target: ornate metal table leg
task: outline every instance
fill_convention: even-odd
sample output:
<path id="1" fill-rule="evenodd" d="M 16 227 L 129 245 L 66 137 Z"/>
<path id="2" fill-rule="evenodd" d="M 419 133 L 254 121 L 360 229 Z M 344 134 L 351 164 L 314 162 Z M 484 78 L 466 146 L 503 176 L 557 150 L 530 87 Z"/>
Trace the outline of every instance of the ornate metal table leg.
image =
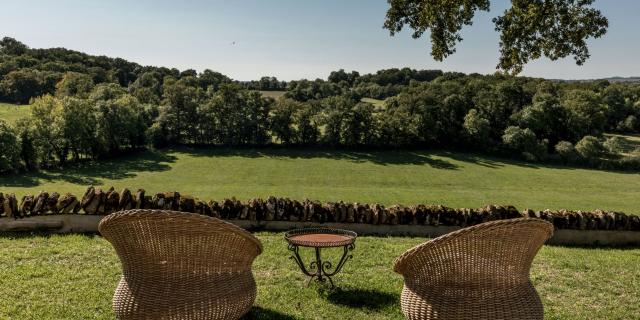
<path id="1" fill-rule="evenodd" d="M 324 262 L 322 270 L 326 278 L 329 279 L 332 288 L 335 287 L 331 278 L 333 276 L 340 272 L 347 260 L 352 259 L 353 255 L 347 253 L 355 249 L 355 244 L 351 244 L 343 247 L 344 251 L 342 256 L 335 269 L 331 273 L 326 271 L 332 269 L 332 264 L 329 262 Z"/>
<path id="2" fill-rule="evenodd" d="M 317 247 L 315 249 L 315 261 L 312 261 L 309 265 L 309 269 L 306 268 L 299 254 L 299 247 L 294 245 L 289 245 L 288 248 L 294 254 L 289 258 L 294 260 L 302 272 L 306 275 L 310 277 L 307 283 L 307 287 L 314 277 L 316 281 L 324 283 L 328 280 L 331 285 L 331 288 L 336 288 L 331 277 L 340 272 L 347 260 L 354 258 L 349 252 L 355 248 L 354 243 L 343 247 L 343 255 L 333 271 L 330 271 L 333 267 L 332 263 L 328 261 L 322 261 L 321 252 L 321 248 Z"/>
<path id="3" fill-rule="evenodd" d="M 317 275 L 311 273 L 305 268 L 304 263 L 303 263 L 299 254 L 299 247 L 291 244 L 288 247 L 289 250 L 293 252 L 293 255 L 289 258 L 294 260 L 302 272 L 306 275 L 310 277 L 309 281 L 315 277 Z M 313 269 L 313 261 L 310 265 L 310 269 Z"/>

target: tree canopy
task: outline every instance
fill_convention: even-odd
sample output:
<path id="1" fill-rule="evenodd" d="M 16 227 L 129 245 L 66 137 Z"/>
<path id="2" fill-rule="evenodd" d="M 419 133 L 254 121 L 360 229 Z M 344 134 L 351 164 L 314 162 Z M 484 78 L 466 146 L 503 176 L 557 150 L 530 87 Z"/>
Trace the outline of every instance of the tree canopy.
<path id="1" fill-rule="evenodd" d="M 493 18 L 496 31 L 500 32 L 500 56 L 497 68 L 513 74 L 518 74 L 527 62 L 544 56 L 552 60 L 572 56 L 578 65 L 582 65 L 589 57 L 589 53 L 586 40 L 592 37 L 599 38 L 607 32 L 608 20 L 596 9 L 592 7 L 594 0 L 511 0 L 512 6 L 497 17 Z M 384 27 L 393 35 L 401 31 L 405 25 L 413 30 L 413 38 L 420 38 L 426 31 L 430 31 L 431 45 L 431 54 L 436 60 L 441 61 L 456 51 L 456 44 L 463 40 L 459 33 L 465 25 L 471 25 L 476 11 L 490 11 L 490 0 L 388 0 L 390 7 L 387 12 Z"/>

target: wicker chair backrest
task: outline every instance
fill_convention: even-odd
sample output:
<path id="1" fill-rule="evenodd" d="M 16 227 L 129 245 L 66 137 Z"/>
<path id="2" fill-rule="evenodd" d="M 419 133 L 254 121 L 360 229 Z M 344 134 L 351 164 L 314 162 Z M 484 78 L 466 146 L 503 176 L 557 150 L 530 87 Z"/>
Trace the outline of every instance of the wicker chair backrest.
<path id="1" fill-rule="evenodd" d="M 188 276 L 198 273 L 244 272 L 250 270 L 253 259 L 262 252 L 262 246 L 258 239 L 246 231 L 236 226 L 218 219 L 189 213 L 155 210 L 131 210 L 111 214 L 100 222 L 99 231 L 114 247 L 122 262 L 125 276 L 131 272 L 151 275 L 167 272 Z"/>
<path id="2" fill-rule="evenodd" d="M 494 285 L 509 285 L 529 282 L 529 273 L 531 264 L 536 254 L 547 239 L 551 237 L 553 230 L 553 225 L 540 219 L 524 218 L 504 220 L 490 222 L 455 231 L 412 248 L 396 259 L 394 270 L 401 274 L 426 281 L 433 285 L 471 285 L 480 286 L 489 284 Z"/>

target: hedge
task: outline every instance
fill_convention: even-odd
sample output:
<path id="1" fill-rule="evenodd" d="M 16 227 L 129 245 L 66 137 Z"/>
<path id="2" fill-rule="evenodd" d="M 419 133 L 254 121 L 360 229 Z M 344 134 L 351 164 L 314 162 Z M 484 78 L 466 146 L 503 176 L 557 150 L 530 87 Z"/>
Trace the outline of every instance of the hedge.
<path id="1" fill-rule="evenodd" d="M 162 209 L 196 213 L 229 220 L 325 222 L 374 224 L 379 225 L 407 225 L 454 226 L 465 227 L 489 221 L 522 217 L 534 217 L 552 222 L 557 229 L 596 230 L 621 230 L 640 231 L 640 217 L 619 212 L 599 210 L 589 211 L 554 210 L 535 211 L 528 208 L 521 212 L 513 206 L 490 205 L 480 208 L 452 208 L 439 205 L 395 205 L 388 207 L 376 203 L 372 204 L 339 202 L 323 202 L 308 200 L 299 201 L 286 198 L 270 197 L 266 199 L 254 198 L 244 202 L 233 198 L 216 201 L 203 201 L 191 196 L 183 195 L 178 192 L 167 192 L 147 195 L 144 189 L 139 189 L 134 194 L 127 188 L 118 193 L 113 187 L 105 191 L 99 188 L 89 187 L 81 198 L 69 193 L 62 195 L 56 192 L 50 193 L 43 191 L 36 195 L 24 195 L 19 203 L 13 193 L 4 194 L 0 192 L 0 216 L 17 219 L 40 215 L 71 214 L 105 215 L 122 210 L 133 209 Z"/>

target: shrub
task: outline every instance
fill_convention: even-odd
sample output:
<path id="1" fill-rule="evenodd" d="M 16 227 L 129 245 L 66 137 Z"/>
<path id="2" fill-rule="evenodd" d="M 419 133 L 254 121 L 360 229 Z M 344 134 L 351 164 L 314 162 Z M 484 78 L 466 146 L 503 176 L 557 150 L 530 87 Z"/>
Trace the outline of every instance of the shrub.
<path id="1" fill-rule="evenodd" d="M 586 159 L 595 159 L 600 157 L 604 152 L 604 148 L 602 144 L 599 139 L 593 136 L 585 136 L 576 144 L 575 148 L 579 155 Z"/>
<path id="2" fill-rule="evenodd" d="M 538 141 L 534 132 L 528 128 L 523 129 L 516 126 L 509 126 L 504 132 L 502 139 L 505 146 L 510 149 L 521 152 L 521 155 L 528 160 L 539 160 L 543 158 L 546 152 L 546 140 Z"/>
<path id="3" fill-rule="evenodd" d="M 573 161 L 577 158 L 577 154 L 578 155 L 574 146 L 571 142 L 565 141 L 561 141 L 556 144 L 555 149 L 555 150 L 558 154 L 563 160 L 566 163 Z"/>

